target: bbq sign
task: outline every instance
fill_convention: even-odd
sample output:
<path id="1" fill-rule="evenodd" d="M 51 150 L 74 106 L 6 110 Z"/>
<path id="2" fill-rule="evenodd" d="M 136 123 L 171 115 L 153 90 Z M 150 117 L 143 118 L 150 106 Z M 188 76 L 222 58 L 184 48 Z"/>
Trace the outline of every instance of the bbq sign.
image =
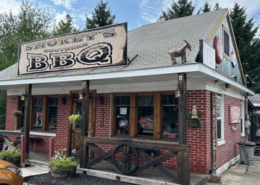
<path id="1" fill-rule="evenodd" d="M 76 69 L 97 67 L 121 65 L 127 64 L 127 27 L 126 23 L 111 26 L 68 35 L 58 37 L 48 38 L 48 39 L 30 42 L 20 44 L 19 49 L 19 74 L 37 73 L 42 72 Z"/>

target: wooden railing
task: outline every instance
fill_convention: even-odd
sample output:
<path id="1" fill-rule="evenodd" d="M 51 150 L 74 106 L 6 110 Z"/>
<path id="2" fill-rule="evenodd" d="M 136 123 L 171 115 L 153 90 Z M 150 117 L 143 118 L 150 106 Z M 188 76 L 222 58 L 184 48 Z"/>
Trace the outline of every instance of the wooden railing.
<path id="1" fill-rule="evenodd" d="M 151 167 L 158 170 L 164 175 L 172 179 L 172 182 L 179 183 L 185 185 L 190 185 L 190 145 L 181 145 L 169 141 L 153 140 L 134 139 L 126 138 L 94 138 L 82 137 L 82 141 L 84 141 L 84 147 L 87 152 L 89 148 L 96 154 L 94 159 L 88 161 L 88 154 L 85 159 L 84 156 L 81 156 L 84 162 L 81 161 L 81 168 L 90 168 L 99 163 L 103 161 L 107 161 L 109 163 L 119 172 L 126 175 L 131 175 L 138 174 L 142 171 Z M 178 155 L 178 162 L 177 173 L 170 170 L 160 163 L 164 161 L 173 157 Z M 98 145 L 100 144 L 111 145 L 115 145 L 115 148 L 107 152 L 103 151 Z M 156 157 L 147 154 L 147 151 L 165 151 L 155 156 Z M 142 161 L 141 163 L 138 161 Z"/>

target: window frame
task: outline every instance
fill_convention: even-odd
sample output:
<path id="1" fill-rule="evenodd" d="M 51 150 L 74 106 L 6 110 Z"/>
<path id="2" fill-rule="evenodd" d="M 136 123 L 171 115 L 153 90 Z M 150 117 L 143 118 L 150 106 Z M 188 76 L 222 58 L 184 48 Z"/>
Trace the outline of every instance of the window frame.
<path id="1" fill-rule="evenodd" d="M 220 114 L 222 115 L 218 116 L 218 112 L 217 115 L 218 117 L 216 117 L 216 124 L 218 120 L 221 120 L 221 136 L 222 137 L 218 138 L 218 133 L 216 134 L 218 146 L 220 146 L 224 144 L 225 144 L 224 135 L 225 134 L 224 131 L 225 130 L 224 125 L 225 127 L 224 122 L 224 107 L 225 109 L 224 104 L 224 95 L 218 94 L 217 95 L 217 107 L 218 105 L 219 100 L 218 102 L 219 98 L 220 99 L 220 103 L 221 109 Z M 218 130 L 219 129 L 215 130 L 218 131 Z M 218 123 L 217 126 L 218 128 Z"/>
<path id="2" fill-rule="evenodd" d="M 223 53 L 225 58 L 230 61 L 230 54 L 231 46 L 230 48 L 231 44 L 230 39 L 230 34 L 228 30 L 224 25 L 223 27 L 222 35 L 223 47 Z M 225 53 L 225 32 L 228 36 L 228 54 Z"/>
<path id="3" fill-rule="evenodd" d="M 244 137 L 245 135 L 245 101 L 243 100 L 241 100 L 241 137 Z"/>

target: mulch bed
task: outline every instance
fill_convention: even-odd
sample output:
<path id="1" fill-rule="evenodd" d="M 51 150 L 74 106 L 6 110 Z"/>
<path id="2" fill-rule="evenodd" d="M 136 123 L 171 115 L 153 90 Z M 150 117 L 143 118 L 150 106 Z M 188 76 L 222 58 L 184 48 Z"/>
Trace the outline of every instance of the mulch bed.
<path id="1" fill-rule="evenodd" d="M 131 185 L 131 184 L 123 182 L 111 180 L 100 178 L 89 176 L 82 174 L 76 174 L 76 176 L 72 178 L 64 178 L 66 179 L 59 178 L 55 178 L 53 177 L 49 174 L 45 174 L 43 175 L 39 175 L 25 178 L 24 181 L 30 184 L 37 185 L 81 185 L 85 184 L 84 185 L 90 184 L 88 185 Z"/>

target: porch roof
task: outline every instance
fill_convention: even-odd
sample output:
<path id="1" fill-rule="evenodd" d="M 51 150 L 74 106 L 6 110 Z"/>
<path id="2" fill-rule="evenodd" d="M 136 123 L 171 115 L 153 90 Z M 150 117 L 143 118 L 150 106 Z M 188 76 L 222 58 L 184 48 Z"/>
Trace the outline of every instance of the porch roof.
<path id="1" fill-rule="evenodd" d="M 255 107 L 260 107 L 260 94 L 256 94 L 253 96 L 249 96 L 249 99 Z"/>
<path id="2" fill-rule="evenodd" d="M 122 78 L 173 74 L 182 72 L 187 73 L 192 73 L 196 72 L 205 77 L 214 78 L 230 84 L 235 87 L 245 92 L 253 94 L 253 92 L 237 82 L 209 68 L 203 64 L 194 62 L 199 52 L 199 40 L 201 39 L 206 40 L 212 32 L 219 21 L 223 19 L 223 15 L 227 14 L 228 9 L 223 9 L 217 11 L 165 21 L 149 24 L 130 31 L 128 33 L 128 57 L 131 61 L 136 55 L 138 55 L 134 60 L 127 65 L 123 66 L 119 66 L 96 68 L 50 72 L 40 73 L 34 74 L 18 75 L 18 67 L 17 63 L 0 72 L 0 88 L 6 88 L 9 86 L 16 86 L 28 84 L 54 83 L 61 82 L 67 82 L 87 80 L 96 80 Z M 173 48 L 177 48 L 184 45 L 183 39 L 187 40 L 192 45 L 192 51 L 187 51 L 187 64 L 182 65 L 179 58 L 177 58 L 178 64 L 173 66 L 168 51 Z"/>

